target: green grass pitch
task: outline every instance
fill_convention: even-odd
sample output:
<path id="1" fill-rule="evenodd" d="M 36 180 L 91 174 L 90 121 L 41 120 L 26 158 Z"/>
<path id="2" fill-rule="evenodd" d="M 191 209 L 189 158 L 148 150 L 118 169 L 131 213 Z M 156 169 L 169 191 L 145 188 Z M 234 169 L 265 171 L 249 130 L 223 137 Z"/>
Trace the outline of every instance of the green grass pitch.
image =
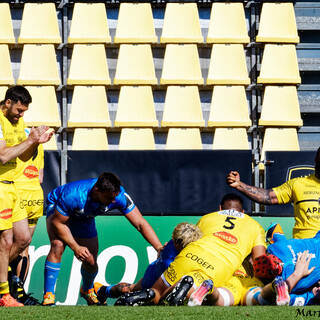
<path id="1" fill-rule="evenodd" d="M 134 307 L 94 306 L 89 307 L 85 306 L 67 306 L 45 307 L 37 306 L 39 307 L 5 308 L 0 308 L 0 319 L 39 319 L 43 320 L 48 319 L 53 320 L 57 319 L 62 320 L 68 319 L 99 320 L 97 319 L 120 320 L 132 319 L 139 320 L 144 319 L 149 320 L 168 319 L 181 320 L 179 319 L 206 320 L 212 319 L 223 320 L 244 319 L 275 320 L 320 318 L 320 306 L 304 307 L 284 307 L 270 306 L 238 307 L 167 307 L 162 306 Z"/>

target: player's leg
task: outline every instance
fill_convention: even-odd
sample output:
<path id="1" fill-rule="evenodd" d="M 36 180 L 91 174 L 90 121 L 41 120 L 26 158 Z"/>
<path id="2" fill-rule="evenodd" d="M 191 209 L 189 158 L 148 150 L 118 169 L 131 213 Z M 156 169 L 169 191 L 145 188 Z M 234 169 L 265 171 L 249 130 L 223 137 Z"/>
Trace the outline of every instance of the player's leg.
<path id="1" fill-rule="evenodd" d="M 135 284 L 125 283 L 119 283 L 114 285 L 106 286 L 105 286 L 98 282 L 94 282 L 94 290 L 96 295 L 98 299 L 101 304 L 105 304 L 108 297 L 109 298 L 118 298 L 122 295 L 129 292 L 136 291 L 140 290 L 141 289 L 136 290 L 132 290 L 135 288 Z"/>
<path id="2" fill-rule="evenodd" d="M 203 301 L 207 295 L 212 295 L 212 296 L 220 292 L 214 287 L 213 280 L 209 279 L 202 282 L 202 283 L 191 295 L 188 302 L 188 306 L 198 306 L 202 305 Z M 219 296 L 214 300 L 218 301 L 219 299 L 218 300 Z"/>

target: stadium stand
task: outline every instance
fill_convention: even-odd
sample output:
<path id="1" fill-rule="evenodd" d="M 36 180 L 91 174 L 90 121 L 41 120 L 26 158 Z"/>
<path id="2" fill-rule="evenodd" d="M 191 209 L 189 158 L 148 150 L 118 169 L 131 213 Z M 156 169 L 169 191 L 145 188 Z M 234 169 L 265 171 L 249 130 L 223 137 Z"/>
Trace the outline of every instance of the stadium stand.
<path id="1" fill-rule="evenodd" d="M 108 141 L 107 136 L 106 129 L 102 128 L 75 128 L 73 137 L 72 146 L 72 150 L 108 150 Z"/>
<path id="2" fill-rule="evenodd" d="M 167 138 L 166 145 L 166 149 L 168 150 L 173 149 L 177 150 L 182 149 L 186 150 L 187 149 L 201 150 L 202 148 L 202 144 L 200 130 L 197 128 L 169 128 Z"/>
<path id="3" fill-rule="evenodd" d="M 0 84 L 3 85 L 10 85 L 14 84 L 14 80 L 12 70 L 10 58 L 8 45 L 4 44 L 0 44 L 0 57 L 1 55 L 0 64 Z"/>
<path id="4" fill-rule="evenodd" d="M 0 3 L 0 44 L 11 44 L 15 43 L 15 41 L 11 17 L 10 8 L 8 3 Z"/>
<path id="5" fill-rule="evenodd" d="M 213 143 L 212 149 L 216 150 L 248 150 L 250 149 L 247 132 L 245 128 L 216 128 L 214 132 Z"/>
<path id="6" fill-rule="evenodd" d="M 124 128 L 120 130 L 122 131 L 121 132 L 119 144 L 119 150 L 155 150 L 155 143 L 154 136 L 153 132 L 151 128 Z"/>

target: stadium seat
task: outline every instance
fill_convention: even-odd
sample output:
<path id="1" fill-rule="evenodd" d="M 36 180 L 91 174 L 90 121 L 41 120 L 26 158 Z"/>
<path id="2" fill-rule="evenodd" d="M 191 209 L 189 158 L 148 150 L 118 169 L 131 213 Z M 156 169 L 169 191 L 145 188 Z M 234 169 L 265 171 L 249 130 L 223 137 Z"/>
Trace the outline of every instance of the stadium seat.
<path id="1" fill-rule="evenodd" d="M 123 128 L 121 131 L 119 145 L 119 150 L 155 150 L 155 143 L 154 136 L 153 132 L 151 128 Z"/>
<path id="2" fill-rule="evenodd" d="M 265 157 L 265 151 L 300 151 L 299 143 L 298 139 L 297 130 L 294 128 L 266 128 L 264 135 L 261 156 L 260 161 L 264 161 Z M 260 170 L 264 169 L 263 163 L 260 163 L 259 166 Z"/>
<path id="3" fill-rule="evenodd" d="M 248 105 L 244 86 L 214 86 L 211 104 L 210 113 L 208 121 L 208 127 L 251 127 L 251 121 L 249 117 L 249 109 Z"/>
<path id="4" fill-rule="evenodd" d="M 106 129 L 102 128 L 76 128 L 74 131 L 72 146 L 72 150 L 108 150 L 108 141 L 106 131 Z"/>
<path id="5" fill-rule="evenodd" d="M 289 126 L 291 127 L 298 126 L 298 127 L 303 125 L 300 112 L 297 90 L 295 86 L 266 86 L 265 88 L 263 102 L 261 111 L 261 115 L 259 121 L 259 125 L 266 126 Z"/>
<path id="6" fill-rule="evenodd" d="M 73 92 L 71 108 L 68 123 L 68 127 L 104 127 L 111 127 L 111 123 L 109 115 L 107 99 L 106 90 L 104 86 L 75 86 Z"/>
<path id="7" fill-rule="evenodd" d="M 8 45 L 2 44 L 0 46 L 0 58 L 1 56 L 0 63 L 0 85 L 13 85 L 14 83 L 14 79 L 13 77 L 11 63 L 10 58 Z"/>
<path id="8" fill-rule="evenodd" d="M 18 38 L 18 43 L 49 43 L 56 44 L 61 43 L 61 38 L 59 30 L 56 9 L 54 3 L 25 3 L 22 18 L 20 34 Z"/>
<path id="9" fill-rule="evenodd" d="M 152 90 L 150 86 L 122 86 L 120 90 L 118 105 L 118 107 L 114 124 L 115 127 L 158 127 L 158 123 L 155 110 L 153 97 Z"/>
<path id="10" fill-rule="evenodd" d="M 50 127 L 60 127 L 61 123 L 55 90 L 54 86 L 27 86 L 26 88 L 30 93 L 32 97 L 32 102 L 29 106 L 28 111 L 24 115 L 24 121 L 26 125 L 31 127 L 33 126 L 46 125 Z"/>
<path id="11" fill-rule="evenodd" d="M 213 2 L 212 5 L 207 39 L 207 43 L 241 43 L 245 44 L 250 42 L 247 29 L 243 4 L 239 2 L 240 3 L 224 2 Z"/>
<path id="12" fill-rule="evenodd" d="M 291 43 L 298 43 L 299 41 L 293 3 L 289 2 L 277 2 L 273 3 L 263 3 L 261 13 L 258 34 L 256 38 L 256 42 L 268 42 Z"/>
<path id="13" fill-rule="evenodd" d="M 5 99 L 5 94 L 8 88 L 7 86 L 0 86 L 0 101 L 1 101 Z"/>
<path id="14" fill-rule="evenodd" d="M 72 18 L 69 37 L 68 38 L 68 43 L 110 43 L 111 39 L 109 31 L 106 12 L 106 8 L 104 3 L 78 3 L 77 1 L 74 5 Z"/>
<path id="15" fill-rule="evenodd" d="M 203 119 L 199 92 L 197 86 L 168 86 L 166 94 L 163 116 L 161 123 L 161 127 L 204 127 L 205 123 Z"/>
<path id="16" fill-rule="evenodd" d="M 116 32 L 114 39 L 114 43 L 157 43 L 157 38 L 155 32 L 152 13 L 151 4 L 149 3 L 121 3 L 120 6 Z"/>
<path id="17" fill-rule="evenodd" d="M 127 85 L 141 85 L 146 84 L 153 85 L 157 84 L 157 79 L 155 75 L 155 70 L 154 66 L 152 53 L 150 44 L 120 44 L 119 54 L 117 62 L 116 72 L 114 80 L 114 84 Z"/>
<path id="18" fill-rule="evenodd" d="M 207 81 L 207 84 L 215 84 L 226 85 L 237 84 L 246 85 L 250 84 L 250 79 L 248 76 L 248 72 L 246 64 L 245 54 L 244 49 L 242 44 L 213 44 L 212 49 L 210 62 Z"/>
<path id="19" fill-rule="evenodd" d="M 0 44 L 10 44 L 15 43 L 15 39 L 13 31 L 13 27 L 11 17 L 10 8 L 8 3 L 0 3 Z"/>
<path id="20" fill-rule="evenodd" d="M 162 75 L 160 80 L 160 84 L 174 84 L 172 85 L 196 84 L 200 85 L 204 83 L 202 75 L 197 47 L 195 44 L 167 44 L 166 47 L 162 71 Z"/>
<path id="21" fill-rule="evenodd" d="M 83 45 L 85 44 L 75 44 L 73 49 L 69 73 L 69 76 L 67 80 L 67 85 L 107 85 L 111 84 L 111 80 L 110 80 L 107 62 L 105 48 L 103 44 Z"/>
<path id="22" fill-rule="evenodd" d="M 55 49 L 53 44 L 37 45 L 30 44 L 26 44 L 23 48 L 20 70 L 19 76 L 17 80 L 17 84 L 22 85 L 60 85 L 60 81 L 59 72 L 56 59 Z"/>
<path id="23" fill-rule="evenodd" d="M 214 133 L 213 140 L 213 149 L 216 150 L 250 150 L 247 132 L 245 128 L 216 128 Z"/>
<path id="24" fill-rule="evenodd" d="M 167 3 L 165 13 L 163 25 L 162 34 L 160 40 L 161 43 L 203 43 L 203 38 L 201 31 L 198 11 L 196 3 Z"/>
<path id="25" fill-rule="evenodd" d="M 43 144 L 44 151 L 45 150 L 58 150 L 56 138 L 56 137 L 55 133 L 50 140 L 46 143 Z M 51 128 L 48 131 L 54 130 Z"/>
<path id="26" fill-rule="evenodd" d="M 261 66 L 260 74 L 257 80 L 258 83 L 269 84 L 297 84 L 301 83 L 301 79 L 299 73 L 298 63 L 297 58 L 295 45 L 287 44 L 266 44 L 264 49 Z"/>
<path id="27" fill-rule="evenodd" d="M 201 150 L 202 148 L 202 142 L 201 138 L 200 129 L 198 128 L 169 128 L 167 138 L 166 145 L 166 149 L 196 149 Z"/>

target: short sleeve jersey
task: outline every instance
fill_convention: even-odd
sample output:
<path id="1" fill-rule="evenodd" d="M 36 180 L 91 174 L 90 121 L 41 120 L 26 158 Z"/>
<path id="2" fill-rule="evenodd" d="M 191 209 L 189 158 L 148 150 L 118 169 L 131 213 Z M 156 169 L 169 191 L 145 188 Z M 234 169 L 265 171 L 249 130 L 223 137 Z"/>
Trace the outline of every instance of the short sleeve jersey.
<path id="1" fill-rule="evenodd" d="M 212 253 L 212 255 L 220 259 L 229 261 L 234 265 L 240 265 L 245 258 L 250 254 L 253 247 L 258 246 L 266 246 L 265 241 L 265 232 L 259 223 L 244 213 L 231 209 L 229 210 L 224 210 L 208 214 L 202 217 L 197 224 L 201 231 L 202 231 L 203 237 L 196 242 L 200 245 L 203 241 L 203 246 Z"/>
<path id="2" fill-rule="evenodd" d="M 91 218 L 100 215 L 107 215 L 111 210 L 118 209 L 122 214 L 127 214 L 135 208 L 135 205 L 128 194 L 126 193 L 124 188 L 120 185 L 120 192 L 116 197 L 114 202 L 107 206 L 101 204 L 92 200 L 90 194 L 91 191 L 94 185 L 97 181 L 96 177 L 95 179 L 82 180 L 69 183 L 58 187 L 49 193 L 47 200 L 47 205 L 54 205 L 55 209 L 62 215 L 77 218 Z"/>
<path id="3" fill-rule="evenodd" d="M 24 131 L 24 122 L 22 117 L 16 124 L 12 124 L 4 115 L 2 111 L 0 111 L 0 141 L 5 141 L 6 145 L 9 147 L 19 144 L 27 138 Z M 14 181 L 16 172 L 15 173 L 17 157 L 4 164 L 0 164 L 0 180 L 5 180 Z"/>
<path id="4" fill-rule="evenodd" d="M 313 237 L 320 228 L 320 181 L 314 174 L 308 175 L 310 176 L 296 178 L 289 180 L 280 186 L 273 188 L 278 200 L 279 204 L 293 203 L 294 207 L 295 225 L 293 231 L 293 236 L 296 238 L 304 238 Z M 299 236 L 299 232 L 304 235 L 303 236 Z"/>

